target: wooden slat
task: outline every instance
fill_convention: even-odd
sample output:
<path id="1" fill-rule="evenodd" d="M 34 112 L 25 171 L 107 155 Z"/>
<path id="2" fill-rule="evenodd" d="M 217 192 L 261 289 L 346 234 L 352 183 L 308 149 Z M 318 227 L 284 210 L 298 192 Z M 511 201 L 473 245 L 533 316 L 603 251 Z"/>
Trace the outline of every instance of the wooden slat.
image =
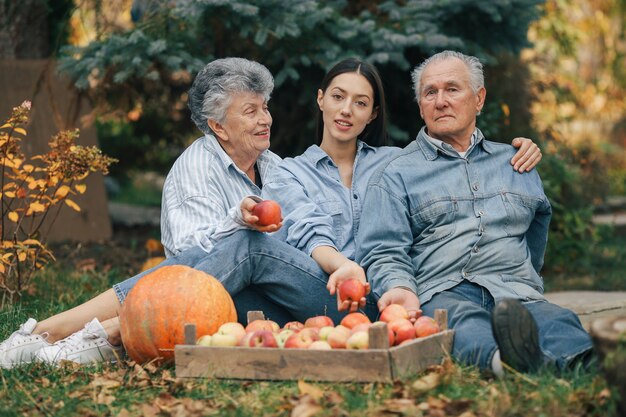
<path id="1" fill-rule="evenodd" d="M 184 336 L 185 344 L 189 345 L 193 345 L 195 344 L 197 339 L 196 326 L 195 324 L 187 323 L 184 328 Z"/>
<path id="2" fill-rule="evenodd" d="M 383 322 L 379 322 L 372 324 L 368 330 L 369 342 L 369 347 L 372 349 L 389 349 L 389 340 L 388 333 L 387 324 Z"/>
<path id="3" fill-rule="evenodd" d="M 317 350 L 233 347 L 213 347 L 177 345 L 175 351 L 176 377 L 208 377 L 232 379 L 293 380 L 300 380 L 350 382 L 371 382 L 375 381 L 392 382 L 392 376 L 388 350 Z"/>
<path id="4" fill-rule="evenodd" d="M 247 316 L 247 323 L 250 323 L 255 320 L 264 320 L 265 318 L 264 313 L 261 311 L 248 311 Z"/>
<path id="5" fill-rule="evenodd" d="M 403 378 L 419 372 L 432 365 L 440 364 L 444 356 L 451 352 L 454 332 L 450 329 L 424 338 L 417 339 L 404 345 L 390 348 L 389 351 L 391 357 L 392 371 L 392 376 L 394 380 Z"/>

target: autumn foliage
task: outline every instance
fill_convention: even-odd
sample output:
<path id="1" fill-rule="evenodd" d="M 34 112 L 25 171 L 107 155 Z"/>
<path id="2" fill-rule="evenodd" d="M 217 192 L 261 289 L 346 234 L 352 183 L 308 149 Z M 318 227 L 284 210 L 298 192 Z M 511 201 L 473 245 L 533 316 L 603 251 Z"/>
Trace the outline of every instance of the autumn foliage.
<path id="1" fill-rule="evenodd" d="M 11 116 L 0 128 L 0 167 L 2 174 L 0 185 L 0 192 L 2 204 L 2 216 L 0 222 L 0 230 L 2 238 L 0 249 L 0 289 L 3 293 L 3 299 L 10 299 L 19 294 L 28 286 L 32 273 L 43 267 L 55 257 L 46 246 L 46 238 L 63 205 L 77 211 L 82 210 L 72 197 L 86 192 L 85 179 L 94 172 L 108 173 L 108 166 L 116 160 L 103 155 L 97 147 L 83 147 L 75 143 L 79 135 L 78 130 L 63 131 L 54 136 L 49 142 L 49 151 L 45 154 L 26 157 L 22 151 L 21 144 L 27 133 L 24 127 L 28 124 L 31 103 L 27 101 L 14 108 Z"/>

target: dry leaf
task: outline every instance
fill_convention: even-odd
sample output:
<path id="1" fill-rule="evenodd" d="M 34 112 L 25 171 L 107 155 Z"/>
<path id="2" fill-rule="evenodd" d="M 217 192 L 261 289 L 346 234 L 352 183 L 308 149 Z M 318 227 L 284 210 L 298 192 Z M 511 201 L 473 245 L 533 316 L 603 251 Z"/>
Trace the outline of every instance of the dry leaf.
<path id="1" fill-rule="evenodd" d="M 9 213 L 7 217 L 8 217 L 8 219 L 15 223 L 19 220 L 19 216 L 17 212 L 13 211 Z"/>
<path id="2" fill-rule="evenodd" d="M 433 389 L 439 385 L 441 380 L 441 375 L 433 372 L 426 375 L 422 377 L 415 381 L 412 385 L 412 389 L 418 393 L 423 393 L 429 391 Z"/>
<path id="3" fill-rule="evenodd" d="M 80 206 L 79 206 L 73 201 L 69 199 L 64 199 L 65 203 L 74 210 L 78 212 L 80 212 L 81 211 Z"/>
<path id="4" fill-rule="evenodd" d="M 321 411 L 322 407 L 309 396 L 305 395 L 306 396 L 301 397 L 299 401 L 292 410 L 290 417 L 310 417 Z"/>
<path id="5" fill-rule="evenodd" d="M 317 387 L 313 385 L 300 380 L 298 383 L 298 387 L 301 395 L 308 395 L 316 401 L 320 400 L 324 395 L 324 391 Z"/>
<path id="6" fill-rule="evenodd" d="M 383 410 L 389 412 L 399 414 L 405 414 L 407 411 L 415 409 L 416 407 L 415 401 L 413 399 L 403 398 L 399 398 L 395 399 L 389 399 L 384 401 L 384 406 Z"/>

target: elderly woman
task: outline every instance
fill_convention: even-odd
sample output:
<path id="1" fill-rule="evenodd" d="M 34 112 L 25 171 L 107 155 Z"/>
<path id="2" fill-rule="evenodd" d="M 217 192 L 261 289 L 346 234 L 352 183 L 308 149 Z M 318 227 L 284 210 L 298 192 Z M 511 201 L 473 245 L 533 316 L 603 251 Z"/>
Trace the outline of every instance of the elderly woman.
<path id="1" fill-rule="evenodd" d="M 204 134 L 187 148 L 174 164 L 164 183 L 161 225 L 162 239 L 168 259 L 160 265 L 192 263 L 212 248 L 214 236 L 227 232 L 235 224 L 227 212 L 237 210 L 241 199 L 248 195 L 259 195 L 261 185 L 280 158 L 269 150 L 272 119 L 267 106 L 274 85 L 271 73 L 261 64 L 241 58 L 228 58 L 212 61 L 197 75 L 189 92 L 189 104 L 192 120 Z M 121 352 L 117 319 L 121 301 L 113 288 L 85 303 L 39 322 L 31 318 L 0 345 L 0 366 L 7 368 L 19 363 L 29 363 L 37 351 L 46 347 L 49 356 L 64 348 L 85 349 L 68 358 L 80 362 L 105 359 L 112 360 Z M 291 318 L 250 289 L 233 298 L 238 310 L 261 309 L 284 321 Z M 278 227 L 273 225 L 261 230 L 272 231 Z"/>
<path id="2" fill-rule="evenodd" d="M 358 142 L 367 141 L 375 145 L 386 137 L 385 124 L 384 92 L 376 68 L 357 59 L 340 63 L 327 75 L 318 94 L 319 111 L 329 117 L 320 119 L 320 146 L 300 157 L 285 162 L 280 175 L 269 177 L 266 172 L 279 159 L 268 151 L 271 119 L 266 107 L 272 83 L 270 74 L 261 65 L 240 59 L 231 58 L 212 62 L 198 75 L 190 92 L 189 101 L 193 120 L 207 135 L 190 146 L 176 162 L 167 178 L 163 193 L 162 236 L 169 258 L 157 267 L 173 264 L 192 266 L 216 276 L 233 297 L 241 318 L 247 309 L 263 309 L 267 316 L 279 322 L 325 314 L 337 321 L 344 315 L 339 310 L 363 307 L 373 320 L 378 312 L 375 303 L 364 300 L 338 305 L 332 294 L 338 281 L 354 274 L 365 281 L 363 270 L 352 259 L 357 217 L 347 216 L 348 221 L 328 221 L 327 207 L 314 208 L 315 202 L 304 201 L 314 195 L 345 202 L 346 210 L 359 210 L 359 201 L 352 201 L 351 177 L 354 170 L 357 187 L 353 192 L 363 194 L 369 177 L 380 163 L 397 149 L 372 147 Z M 0 349 L 3 367 L 30 360 L 36 351 L 38 359 L 51 362 L 67 359 L 82 363 L 100 360 L 113 360 L 119 351 L 119 323 L 116 314 L 127 293 L 146 272 L 129 279 L 82 305 L 37 324 L 32 318 L 3 343 Z M 277 238 L 257 231 L 275 231 L 282 225 L 256 226 L 257 218 L 249 214 L 249 195 L 258 195 L 263 181 L 271 191 L 264 196 L 279 199 L 283 203 L 290 233 L 283 233 Z M 520 151 L 527 156 L 515 160 L 526 170 L 538 163 L 536 147 L 528 139 Z M 358 98 L 341 108 L 338 91 L 350 92 Z M 84 329 L 54 344 L 49 343 L 78 330 L 75 324 L 88 322 Z M 339 172 L 350 173 L 335 186 L 336 164 L 341 165 Z M 363 151 L 357 170 L 356 146 Z M 334 119 L 340 114 L 343 122 L 337 127 Z M 341 243 L 332 237 L 337 234 L 345 235 Z M 255 230 L 237 230 L 243 226 L 252 226 Z M 310 166 L 312 160 L 327 162 Z"/>

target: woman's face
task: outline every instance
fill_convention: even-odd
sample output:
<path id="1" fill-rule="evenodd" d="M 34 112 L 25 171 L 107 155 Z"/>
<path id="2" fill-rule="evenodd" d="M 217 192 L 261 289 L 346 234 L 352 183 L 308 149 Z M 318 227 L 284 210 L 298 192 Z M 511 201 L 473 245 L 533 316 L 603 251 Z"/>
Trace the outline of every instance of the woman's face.
<path id="1" fill-rule="evenodd" d="M 319 90 L 317 101 L 320 109 L 323 113 L 323 119 L 324 125 L 322 143 L 337 142 L 347 142 L 356 141 L 357 136 L 361 134 L 368 123 L 376 117 L 377 113 L 374 108 L 374 94 L 372 86 L 364 76 L 355 72 L 341 74 L 335 77 L 328 86 L 325 91 Z"/>
<path id="2" fill-rule="evenodd" d="M 229 155 L 234 156 L 251 157 L 255 158 L 270 147 L 270 129 L 272 122 L 272 118 L 267 106 L 267 103 L 262 95 L 251 93 L 239 93 L 233 95 L 231 102 L 228 108 L 224 122 L 221 124 L 222 132 L 218 132 L 220 137 L 223 141 L 223 145 Z"/>

